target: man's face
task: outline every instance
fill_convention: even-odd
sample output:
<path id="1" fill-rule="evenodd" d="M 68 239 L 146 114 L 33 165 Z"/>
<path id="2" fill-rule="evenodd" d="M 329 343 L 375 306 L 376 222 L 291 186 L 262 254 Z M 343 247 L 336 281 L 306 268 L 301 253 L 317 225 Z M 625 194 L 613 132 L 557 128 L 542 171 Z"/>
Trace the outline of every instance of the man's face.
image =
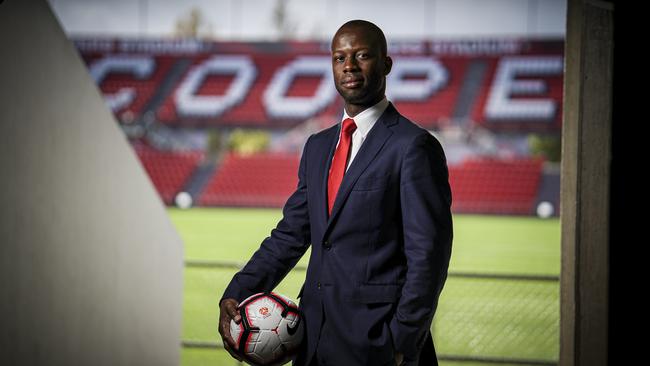
<path id="1" fill-rule="evenodd" d="M 332 43 L 332 57 L 333 75 L 336 89 L 348 105 L 371 106 L 383 99 L 385 92 L 385 78 L 390 70 L 391 64 L 391 59 L 382 54 L 379 38 L 368 30 L 360 27 L 341 28 L 334 37 Z"/>

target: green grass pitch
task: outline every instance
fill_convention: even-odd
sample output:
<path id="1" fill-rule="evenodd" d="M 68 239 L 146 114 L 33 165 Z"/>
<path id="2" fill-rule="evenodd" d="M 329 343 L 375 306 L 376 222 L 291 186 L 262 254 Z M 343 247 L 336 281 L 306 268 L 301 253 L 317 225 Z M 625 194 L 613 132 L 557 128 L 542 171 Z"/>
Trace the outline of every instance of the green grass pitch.
<path id="1" fill-rule="evenodd" d="M 522 281 L 464 278 L 450 276 L 442 293 L 432 328 L 438 354 L 545 360 L 557 360 L 559 332 L 559 283 L 550 281 Z M 558 219 L 539 219 L 530 217 L 455 215 L 453 251 L 450 272 L 502 274 L 560 275 L 560 227 Z M 249 209 L 197 208 L 182 210 L 170 208 L 168 212 L 184 242 L 185 260 L 226 260 L 244 263 L 256 249 L 281 217 L 281 211 L 277 209 Z M 235 270 L 191 267 L 185 269 L 182 338 L 188 340 L 219 342 L 217 329 L 218 301 Z M 181 353 L 181 364 L 185 366 L 208 365 L 239 365 L 223 350 L 184 348 Z M 293 270 L 275 290 L 295 299 L 304 278 L 305 271 Z M 469 366 L 482 364 L 474 363 L 440 361 L 441 366 Z M 309 251 L 299 263 L 306 266 Z"/>

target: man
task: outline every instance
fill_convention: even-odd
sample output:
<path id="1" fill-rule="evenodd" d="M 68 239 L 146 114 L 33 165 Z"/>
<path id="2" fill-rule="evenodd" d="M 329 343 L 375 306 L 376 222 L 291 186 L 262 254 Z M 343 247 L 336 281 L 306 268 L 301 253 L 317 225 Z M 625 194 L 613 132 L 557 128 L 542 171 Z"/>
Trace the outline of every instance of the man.
<path id="1" fill-rule="evenodd" d="M 403 117 L 385 98 L 386 78 L 392 67 L 383 32 L 375 25 L 366 21 L 356 20 L 345 23 L 336 33 L 331 44 L 333 73 L 336 89 L 345 101 L 343 122 L 309 137 L 299 167 L 299 184 L 283 209 L 283 218 L 243 269 L 236 274 L 227 288 L 220 303 L 220 333 L 229 352 L 234 343 L 229 332 L 229 320 L 241 321 L 235 310 L 238 302 L 257 292 L 270 291 L 279 283 L 312 244 L 312 249 L 305 282 L 298 296 L 306 327 L 305 339 L 294 365 L 376 366 L 387 365 L 437 365 L 430 329 L 440 292 L 446 279 L 452 242 L 451 198 L 445 156 L 439 143 L 432 135 Z"/>

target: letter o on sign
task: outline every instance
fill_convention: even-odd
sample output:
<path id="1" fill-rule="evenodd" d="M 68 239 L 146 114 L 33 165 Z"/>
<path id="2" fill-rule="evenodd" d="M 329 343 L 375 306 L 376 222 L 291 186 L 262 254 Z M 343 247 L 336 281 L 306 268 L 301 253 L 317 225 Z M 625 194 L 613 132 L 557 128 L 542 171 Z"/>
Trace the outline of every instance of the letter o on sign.
<path id="1" fill-rule="evenodd" d="M 295 59 L 276 72 L 265 92 L 263 96 L 263 100 L 266 111 L 272 118 L 307 118 L 313 115 L 323 108 L 332 103 L 336 94 L 331 74 L 331 65 L 329 57 L 317 56 L 303 56 Z M 301 75 L 312 76 L 321 76 L 321 80 L 313 96 L 285 96 L 290 87 L 294 79 Z"/>
<path id="2" fill-rule="evenodd" d="M 211 58 L 192 69 L 177 90 L 175 97 L 175 103 L 178 114 L 187 117 L 217 117 L 244 100 L 257 74 L 257 69 L 248 56 L 220 55 Z M 234 75 L 234 78 L 224 95 L 194 95 L 208 75 Z"/>

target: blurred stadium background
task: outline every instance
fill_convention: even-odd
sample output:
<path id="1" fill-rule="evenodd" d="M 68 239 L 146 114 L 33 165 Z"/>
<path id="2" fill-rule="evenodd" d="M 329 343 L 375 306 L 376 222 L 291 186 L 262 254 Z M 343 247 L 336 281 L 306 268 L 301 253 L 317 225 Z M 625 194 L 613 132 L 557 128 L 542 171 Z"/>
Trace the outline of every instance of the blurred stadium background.
<path id="1" fill-rule="evenodd" d="M 443 1 L 361 2 L 275 1 L 97 1 L 49 0 L 51 6 L 74 44 L 165 204 L 184 241 L 186 257 L 182 365 L 236 365 L 221 348 L 216 329 L 219 296 L 232 275 L 252 253 L 281 216 L 280 208 L 297 183 L 296 171 L 302 146 L 309 135 L 338 121 L 343 106 L 330 80 L 329 39 L 337 27 L 350 18 L 364 18 L 377 23 L 386 32 L 395 66 L 389 77 L 387 95 L 400 111 L 439 137 L 447 153 L 456 226 L 451 272 L 432 328 L 442 365 L 556 365 L 559 346 L 559 277 L 560 257 L 559 197 L 565 1 Z M 294 299 L 304 276 L 305 258 L 277 289 Z"/>

